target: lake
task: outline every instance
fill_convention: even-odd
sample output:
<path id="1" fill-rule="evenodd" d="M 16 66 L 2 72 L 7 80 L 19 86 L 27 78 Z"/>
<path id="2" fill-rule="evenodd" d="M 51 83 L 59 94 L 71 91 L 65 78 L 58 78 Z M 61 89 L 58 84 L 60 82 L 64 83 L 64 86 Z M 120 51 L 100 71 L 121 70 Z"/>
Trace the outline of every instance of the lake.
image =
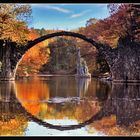
<path id="1" fill-rule="evenodd" d="M 92 78 L 77 78 L 73 76 L 52 76 L 54 75 L 46 76 L 34 76 L 27 78 L 21 79 L 14 81 L 8 82 L 0 81 L 0 114 L 1 112 L 0 121 L 0 135 L 3 136 L 140 136 L 140 83 L 131 83 L 127 84 L 107 82 Z"/>

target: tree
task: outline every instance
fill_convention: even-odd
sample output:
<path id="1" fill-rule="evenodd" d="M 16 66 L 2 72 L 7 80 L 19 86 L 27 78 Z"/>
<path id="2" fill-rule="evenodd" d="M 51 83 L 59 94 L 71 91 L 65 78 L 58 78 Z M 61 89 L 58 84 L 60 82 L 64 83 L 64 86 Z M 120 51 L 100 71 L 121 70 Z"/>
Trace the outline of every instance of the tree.
<path id="1" fill-rule="evenodd" d="M 76 41 L 73 39 L 69 37 L 63 37 L 65 38 L 59 37 L 57 37 L 53 42 L 49 43 L 48 47 L 50 50 L 50 55 L 49 62 L 44 65 L 43 66 L 40 71 L 42 72 L 49 71 L 47 72 L 57 73 L 57 72 L 59 73 L 64 72 L 73 73 L 76 68 Z"/>
<path id="2" fill-rule="evenodd" d="M 16 59 L 17 58 L 14 54 L 18 46 L 23 46 L 27 43 L 28 39 L 28 35 L 29 31 L 27 26 L 28 20 L 29 18 L 30 20 L 31 12 L 31 8 L 29 5 L 13 4 L 0 4 L 0 61 L 2 64 L 0 73 L 0 77 L 2 80 L 6 80 L 8 79 L 13 80 L 15 76 L 15 71 L 16 69 L 14 65 L 16 65 L 14 58 Z"/>
<path id="3" fill-rule="evenodd" d="M 91 18 L 86 22 L 86 26 L 89 26 L 95 24 L 97 23 L 95 22 L 99 21 L 95 18 Z"/>
<path id="4" fill-rule="evenodd" d="M 35 29 L 40 36 L 46 35 L 47 31 L 46 33 L 46 30 L 43 28 L 39 29 Z"/>
<path id="5" fill-rule="evenodd" d="M 30 20 L 31 14 L 31 7 L 28 5 L 12 4 L 0 4 L 0 39 L 2 40 L 13 41 L 19 43 L 25 43 L 28 38 L 27 39 L 28 31 L 27 25 L 29 18 Z"/>
<path id="6" fill-rule="evenodd" d="M 19 64 L 18 66 L 17 73 L 18 76 L 22 76 L 26 74 L 26 73 L 31 74 L 36 74 L 38 73 L 40 68 L 43 64 L 47 63 L 49 56 L 49 50 L 47 46 L 48 46 L 48 42 L 51 40 L 46 40 L 44 41 L 39 43 L 27 51 L 26 53 L 22 59 L 22 60 Z M 30 32 L 28 36 L 29 40 L 33 40 L 39 37 L 40 35 L 40 31 L 42 30 L 38 29 L 32 29 L 34 28 L 30 29 Z M 47 35 L 47 31 L 45 31 L 46 33 Z"/>
<path id="7" fill-rule="evenodd" d="M 139 42 L 140 34 L 140 5 L 136 4 L 112 4 L 108 5 L 108 7 L 110 11 L 111 15 L 108 20 L 109 20 L 113 23 L 112 26 L 113 27 L 120 38 L 128 37 L 131 41 L 134 41 Z M 113 33 L 115 32 L 112 29 Z"/>
<path id="8" fill-rule="evenodd" d="M 109 4 L 108 7 L 110 14 L 110 16 L 104 19 L 94 22 L 94 20 L 96 19 L 92 18 L 87 21 L 86 27 L 79 30 L 79 31 L 81 34 L 85 34 L 88 38 L 89 37 L 98 42 L 101 42 L 102 44 L 106 44 L 112 47 L 112 48 L 116 48 L 118 46 L 119 40 L 124 38 L 126 43 L 127 42 L 130 40 L 132 41 L 130 42 L 135 42 L 139 43 L 140 39 L 140 5 L 132 4 Z M 96 63 L 98 63 L 101 69 L 100 70 L 106 71 L 110 70 L 108 68 L 108 66 L 101 55 L 101 58 L 99 53 L 97 58 Z M 129 44 L 125 45 L 128 46 L 128 45 Z M 93 55 L 95 55 L 94 52 Z"/>
<path id="9" fill-rule="evenodd" d="M 132 4 L 109 4 L 108 7 L 110 14 L 110 16 L 104 19 L 94 22 L 94 18 L 92 18 L 88 20 L 86 25 L 85 30 L 82 30 L 82 33 L 89 37 L 94 39 L 95 40 L 104 44 L 108 44 L 109 45 L 113 48 L 117 47 L 118 42 L 119 38 L 121 38 L 128 37 L 130 40 L 139 42 L 140 34 L 140 5 Z"/>

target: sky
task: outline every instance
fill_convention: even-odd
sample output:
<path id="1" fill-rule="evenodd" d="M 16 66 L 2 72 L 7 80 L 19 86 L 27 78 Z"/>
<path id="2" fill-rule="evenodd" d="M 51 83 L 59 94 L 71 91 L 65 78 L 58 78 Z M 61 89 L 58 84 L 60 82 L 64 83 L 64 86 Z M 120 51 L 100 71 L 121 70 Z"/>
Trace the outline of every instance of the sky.
<path id="1" fill-rule="evenodd" d="M 80 27 L 84 27 L 86 23 L 86 21 L 90 19 L 90 18 L 103 19 L 109 16 L 109 13 L 107 8 L 107 4 L 99 4 L 91 3 L 85 4 L 87 3 L 75 4 L 67 4 L 63 3 L 55 4 L 46 3 L 40 4 L 42 3 L 37 4 L 33 3 L 35 4 L 30 4 L 32 8 L 32 19 L 30 23 L 29 22 L 29 27 L 32 27 L 40 29 L 42 28 L 49 29 L 69 30 L 76 29 Z"/>

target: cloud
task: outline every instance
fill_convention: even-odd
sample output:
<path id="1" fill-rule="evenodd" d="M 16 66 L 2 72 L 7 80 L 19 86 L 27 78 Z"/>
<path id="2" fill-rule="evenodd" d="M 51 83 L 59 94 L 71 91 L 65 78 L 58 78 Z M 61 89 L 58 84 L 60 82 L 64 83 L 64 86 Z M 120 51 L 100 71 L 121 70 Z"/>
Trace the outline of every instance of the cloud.
<path id="1" fill-rule="evenodd" d="M 45 6 L 47 9 L 50 9 L 58 11 L 64 13 L 70 13 L 71 11 L 67 9 L 58 7 L 59 6 L 54 6 L 49 5 Z"/>
<path id="2" fill-rule="evenodd" d="M 73 14 L 72 14 L 70 18 L 75 18 L 80 17 L 87 13 L 91 11 L 92 10 L 87 10 L 83 11 L 81 13 Z"/>
<path id="3" fill-rule="evenodd" d="M 71 13 L 71 11 L 67 9 L 56 6 L 49 5 L 39 4 L 30 4 L 35 7 L 46 8 L 52 10 L 58 11 L 64 13 Z"/>

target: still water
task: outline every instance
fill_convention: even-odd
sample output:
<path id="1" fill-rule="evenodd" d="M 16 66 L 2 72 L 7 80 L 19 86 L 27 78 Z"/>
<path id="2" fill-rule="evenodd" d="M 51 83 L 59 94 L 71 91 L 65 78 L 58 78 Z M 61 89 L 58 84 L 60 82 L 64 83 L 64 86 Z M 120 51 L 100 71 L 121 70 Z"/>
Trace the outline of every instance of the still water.
<path id="1" fill-rule="evenodd" d="M 140 84 L 120 84 L 102 81 L 95 79 L 82 78 L 80 79 L 70 76 L 37 76 L 24 79 L 18 80 L 14 82 L 1 82 L 0 85 L 0 134 L 2 136 L 140 136 Z"/>

